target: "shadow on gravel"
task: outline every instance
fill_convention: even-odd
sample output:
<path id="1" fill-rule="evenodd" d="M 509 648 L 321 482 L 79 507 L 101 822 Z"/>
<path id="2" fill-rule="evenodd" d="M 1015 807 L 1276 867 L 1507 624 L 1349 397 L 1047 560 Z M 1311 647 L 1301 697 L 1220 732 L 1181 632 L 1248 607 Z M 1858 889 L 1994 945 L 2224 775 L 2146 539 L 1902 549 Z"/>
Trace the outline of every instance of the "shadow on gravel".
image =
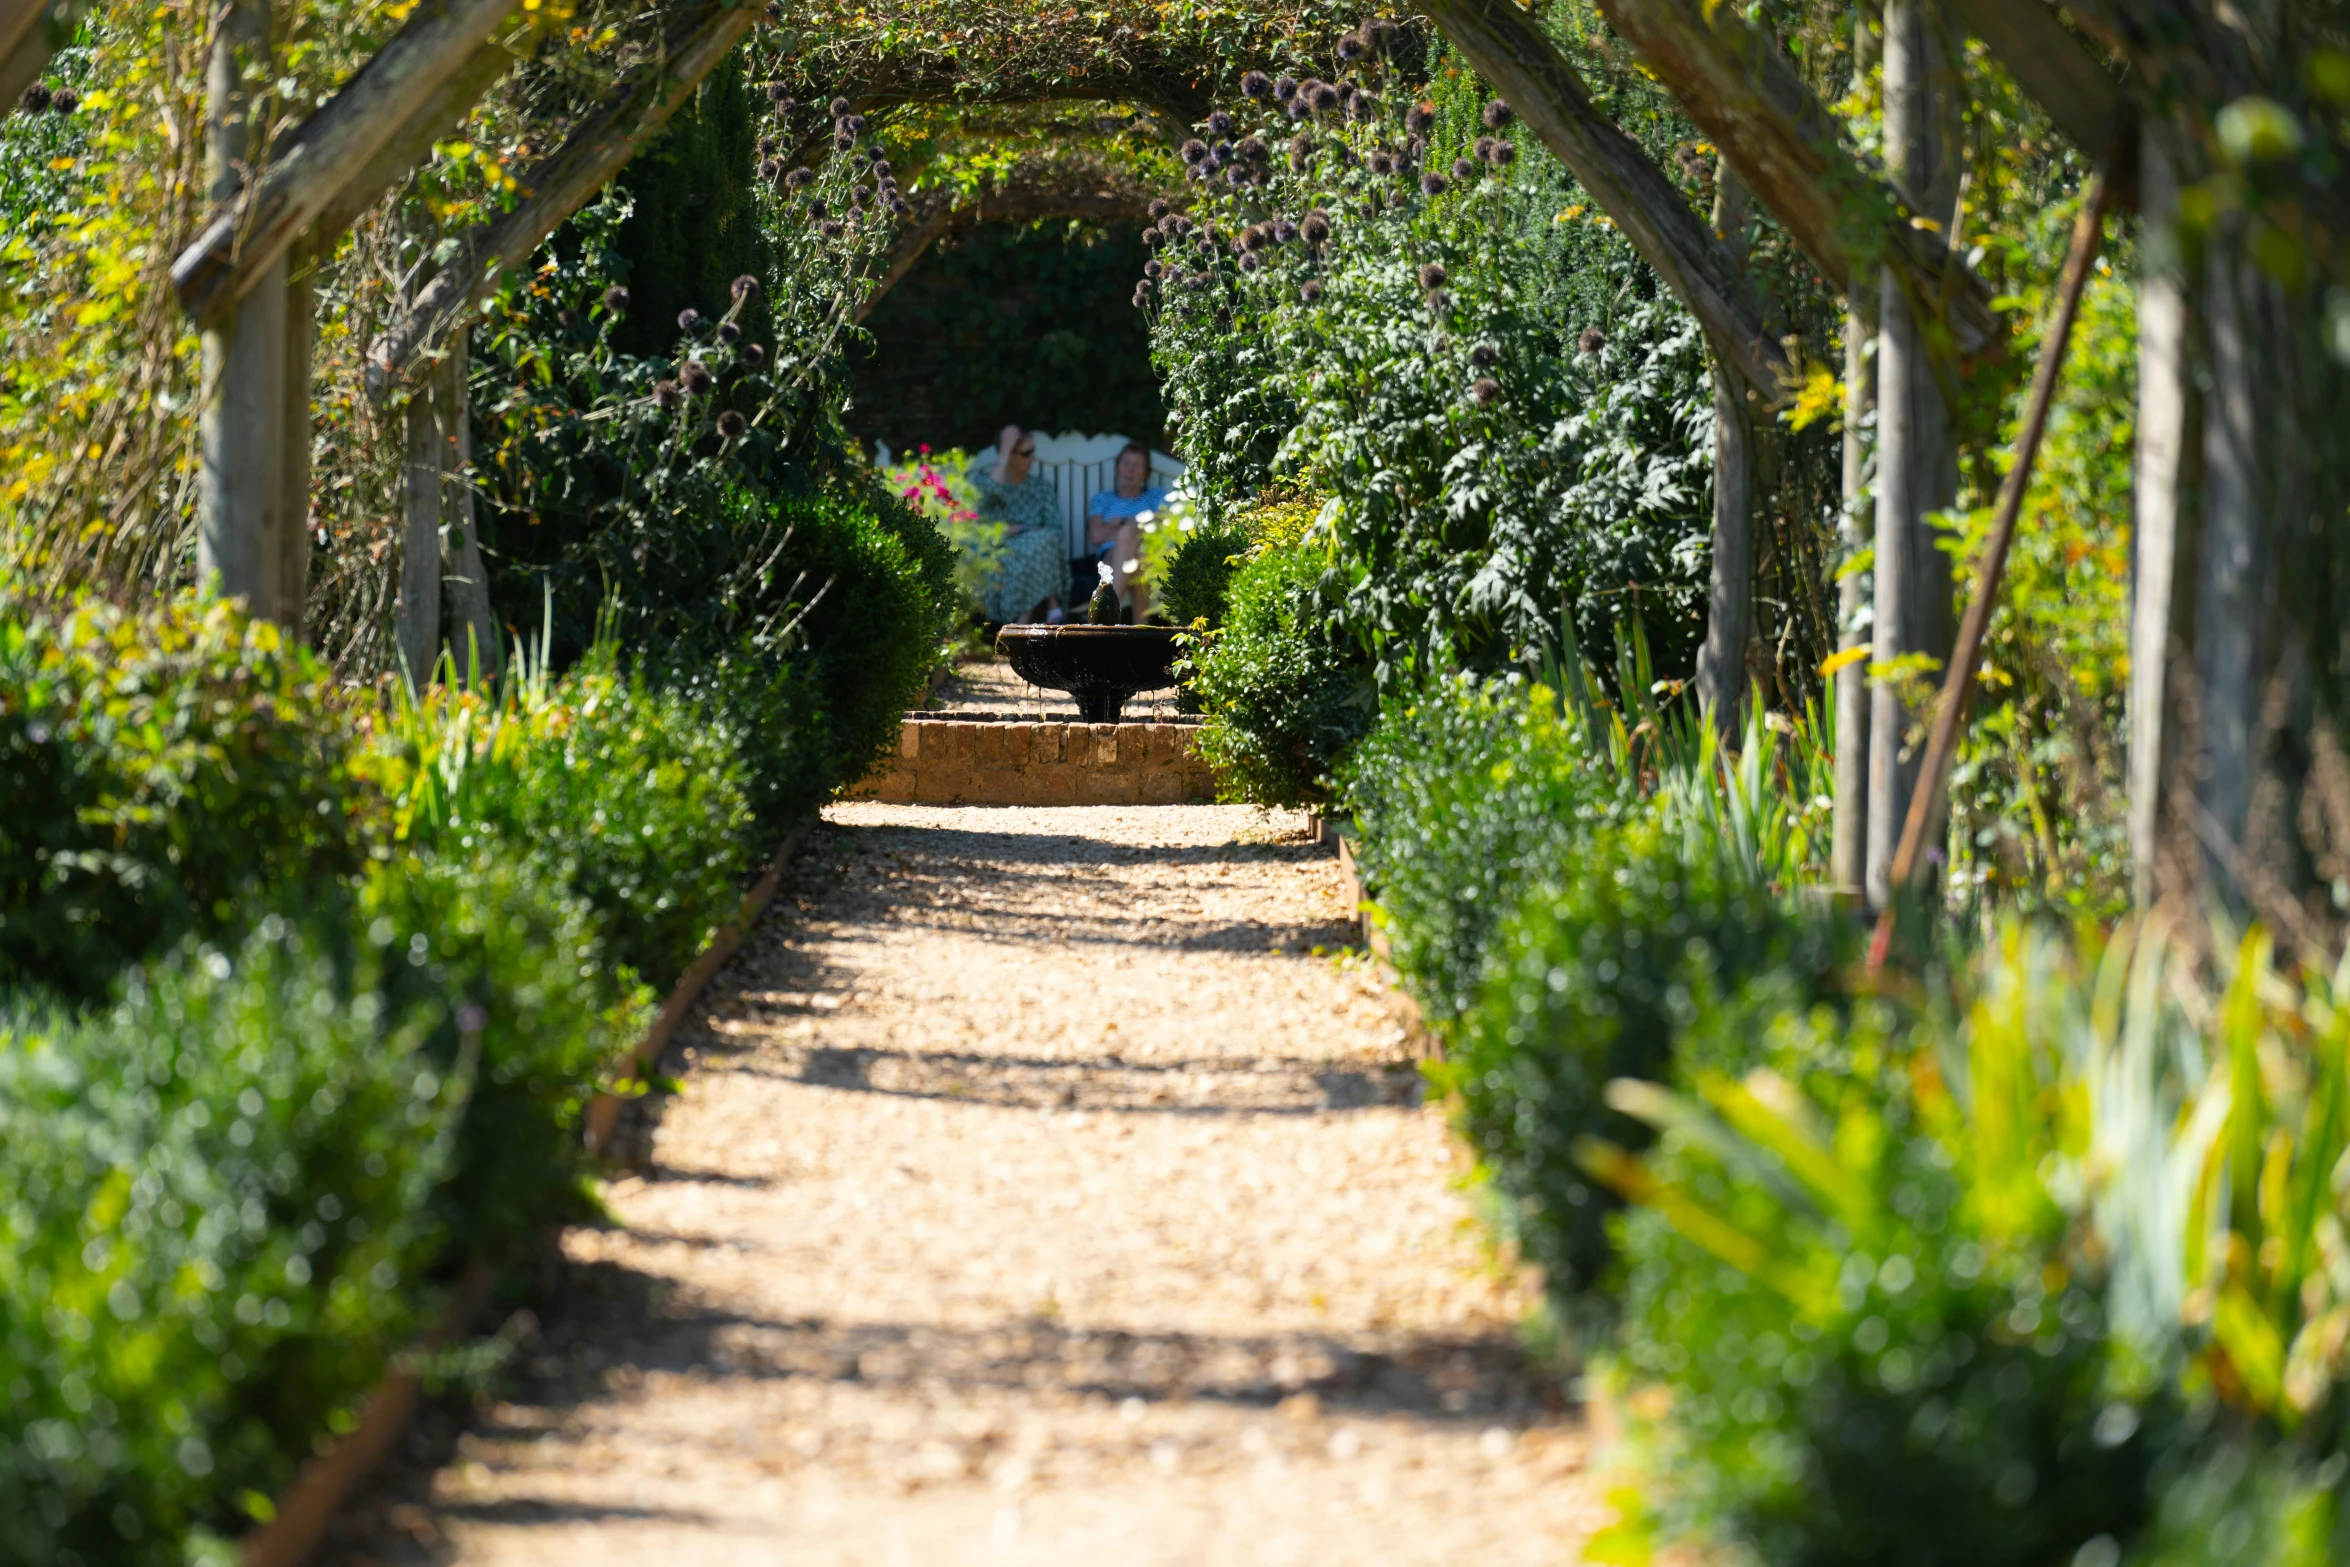
<path id="1" fill-rule="evenodd" d="M 1235 1063 L 1230 1057 L 1138 1062 L 1096 1056 L 1079 1060 L 806 1045 L 761 1040 L 756 1053 L 728 1039 L 699 1046 L 707 1060 L 732 1056 L 731 1069 L 830 1089 L 1011 1107 L 1176 1115 L 1302 1114 L 1419 1104 L 1424 1084 L 1415 1062 L 1400 1060 L 1375 1067 L 1337 1067 L 1306 1063 Z"/>

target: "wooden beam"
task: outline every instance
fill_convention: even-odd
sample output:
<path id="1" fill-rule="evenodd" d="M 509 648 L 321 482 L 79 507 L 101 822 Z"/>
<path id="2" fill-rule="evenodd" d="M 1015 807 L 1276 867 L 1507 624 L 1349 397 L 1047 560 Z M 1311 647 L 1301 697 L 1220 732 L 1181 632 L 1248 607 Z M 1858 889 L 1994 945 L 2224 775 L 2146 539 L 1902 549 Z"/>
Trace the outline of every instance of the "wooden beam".
<path id="1" fill-rule="evenodd" d="M 1754 571 L 1755 429 L 1744 379 L 1719 358 L 1711 368 L 1714 404 L 1711 538 L 1706 636 L 1697 658 L 1694 681 L 1701 709 L 1710 712 L 1723 734 L 1735 738 L 1749 682 L 1746 657 L 1753 626 Z M 1740 259 L 1746 254 L 1747 193 L 1727 166 L 1717 168 L 1713 231 Z"/>
<path id="2" fill-rule="evenodd" d="M 491 600 L 485 564 L 478 541 L 470 427 L 467 347 L 465 333 L 453 336 L 450 351 L 433 378 L 443 461 L 443 509 L 447 532 L 445 587 L 451 609 L 455 671 L 459 682 L 472 684 L 476 673 L 489 682 L 498 679 L 502 663 L 502 643 Z"/>
<path id="3" fill-rule="evenodd" d="M 306 242 L 316 254 L 329 254 L 336 238 L 424 159 L 433 144 L 461 124 L 484 93 L 524 58 L 536 32 L 521 40 L 493 39 L 480 47 L 431 93 L 358 170 L 335 191 L 313 218 Z"/>
<path id="4" fill-rule="evenodd" d="M 1749 25 L 1737 7 L 1712 0 L 1597 0 L 1604 17 L 1633 47 L 1828 279 L 1847 294 L 1857 270 L 1876 259 L 1913 305 L 1938 354 L 1948 347 L 1965 357 L 2004 350 L 2007 333 L 1989 304 L 1991 292 L 1943 240 L 1954 215 L 1948 211 L 1919 213 L 1894 188 L 1865 169 L 1843 138 L 1841 124 L 1807 87 L 1767 33 Z"/>
<path id="5" fill-rule="evenodd" d="M 1953 15 L 1991 51 L 2024 91 L 2076 147 L 2101 156 L 2111 144 L 2122 107 L 2121 89 L 2105 65 L 2041 0 L 1947 0 Z"/>
<path id="6" fill-rule="evenodd" d="M 413 13 L 403 29 L 293 133 L 287 146 L 236 202 L 217 212 L 201 234 L 173 264 L 172 282 L 189 314 L 203 324 L 223 318 L 320 213 L 443 83 L 462 68 L 513 8 L 514 0 L 442 0 Z"/>
<path id="7" fill-rule="evenodd" d="M 438 419 L 434 398 L 421 388 L 405 407 L 405 448 L 402 475 L 403 519 L 398 603 L 395 616 L 397 645 L 408 678 L 419 693 L 431 683 L 440 647 L 442 556 L 441 518 L 442 484 Z"/>
<path id="8" fill-rule="evenodd" d="M 313 253 L 299 249 L 286 260 L 284 355 L 279 499 L 275 516 L 274 617 L 298 641 L 303 633 L 311 537 L 309 515 L 312 474 L 312 364 L 316 309 L 316 264 Z"/>
<path id="9" fill-rule="evenodd" d="M 1776 408 L 1791 401 L 1794 378 L 1767 310 L 1734 259 L 1655 162 L 1597 109 L 1585 84 L 1533 16 L 1511 0 L 1424 0 L 1423 9 L 1570 172 L 1702 324 L 1717 355 Z"/>
<path id="10" fill-rule="evenodd" d="M 660 61 L 631 73 L 604 104 L 575 129 L 560 149 L 519 181 L 524 198 L 515 208 L 467 236 L 458 255 L 443 268 L 404 316 L 371 348 L 368 374 L 371 392 L 381 398 L 414 373 L 420 360 L 494 287 L 500 273 L 523 265 L 549 235 L 600 189 L 643 148 L 757 20 L 759 13 L 749 4 L 708 3 L 695 8 L 670 29 Z"/>

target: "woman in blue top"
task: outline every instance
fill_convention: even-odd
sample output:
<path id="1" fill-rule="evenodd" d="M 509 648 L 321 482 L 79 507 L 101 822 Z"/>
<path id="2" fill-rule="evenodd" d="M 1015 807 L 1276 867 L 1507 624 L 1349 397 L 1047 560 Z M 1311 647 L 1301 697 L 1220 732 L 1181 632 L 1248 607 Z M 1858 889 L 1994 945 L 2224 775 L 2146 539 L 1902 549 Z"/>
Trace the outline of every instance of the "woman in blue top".
<path id="1" fill-rule="evenodd" d="M 1093 560 L 1108 560 L 1120 586 L 1125 587 L 1131 622 L 1139 624 L 1147 612 L 1148 590 L 1139 578 L 1141 517 L 1165 505 L 1166 491 L 1149 487 L 1150 449 L 1139 443 L 1131 443 L 1120 452 L 1114 470 L 1114 490 L 1094 493 L 1088 503 L 1088 541 Z"/>
<path id="2" fill-rule="evenodd" d="M 982 451 L 965 470 L 979 498 L 977 512 L 982 519 L 1004 524 L 1006 533 L 1002 563 L 984 595 L 983 612 L 990 622 L 1001 624 L 1048 618 L 1058 607 L 1069 580 L 1069 559 L 1060 517 L 1057 488 L 1051 478 L 1034 468 L 1036 449 L 1032 435 L 1017 425 L 1006 425 L 994 451 Z"/>

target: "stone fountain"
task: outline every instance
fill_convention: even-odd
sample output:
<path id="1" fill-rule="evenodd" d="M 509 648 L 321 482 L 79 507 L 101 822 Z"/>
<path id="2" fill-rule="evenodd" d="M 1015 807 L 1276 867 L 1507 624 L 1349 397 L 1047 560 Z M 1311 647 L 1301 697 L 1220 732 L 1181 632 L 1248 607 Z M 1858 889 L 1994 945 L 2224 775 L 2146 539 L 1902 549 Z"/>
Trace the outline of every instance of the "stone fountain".
<path id="1" fill-rule="evenodd" d="M 1089 607 L 1089 624 L 1008 624 L 1000 629 L 995 645 L 1019 676 L 1033 686 L 1066 692 L 1075 699 L 1082 721 L 1091 723 L 1120 723 L 1125 701 L 1139 693 L 1170 688 L 1177 683 L 1171 667 L 1178 658 L 1177 627 L 1114 624 L 1117 602 L 1106 581 Z"/>

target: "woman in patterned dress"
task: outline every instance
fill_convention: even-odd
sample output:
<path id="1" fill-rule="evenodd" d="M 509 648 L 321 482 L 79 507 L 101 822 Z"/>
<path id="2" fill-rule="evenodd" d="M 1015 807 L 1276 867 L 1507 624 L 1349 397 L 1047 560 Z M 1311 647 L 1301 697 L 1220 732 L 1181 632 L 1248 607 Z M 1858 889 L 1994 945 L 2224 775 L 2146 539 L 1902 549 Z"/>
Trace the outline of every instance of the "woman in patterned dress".
<path id="1" fill-rule="evenodd" d="M 1056 487 L 1051 479 L 1034 467 L 1035 447 L 1032 436 L 1018 425 L 1006 425 L 993 452 L 981 452 L 965 472 L 979 495 L 978 514 L 984 520 L 1003 522 L 1007 529 L 1002 566 L 982 598 L 988 621 L 1001 624 L 1044 619 L 1058 608 L 1069 579 L 1069 560 Z"/>

